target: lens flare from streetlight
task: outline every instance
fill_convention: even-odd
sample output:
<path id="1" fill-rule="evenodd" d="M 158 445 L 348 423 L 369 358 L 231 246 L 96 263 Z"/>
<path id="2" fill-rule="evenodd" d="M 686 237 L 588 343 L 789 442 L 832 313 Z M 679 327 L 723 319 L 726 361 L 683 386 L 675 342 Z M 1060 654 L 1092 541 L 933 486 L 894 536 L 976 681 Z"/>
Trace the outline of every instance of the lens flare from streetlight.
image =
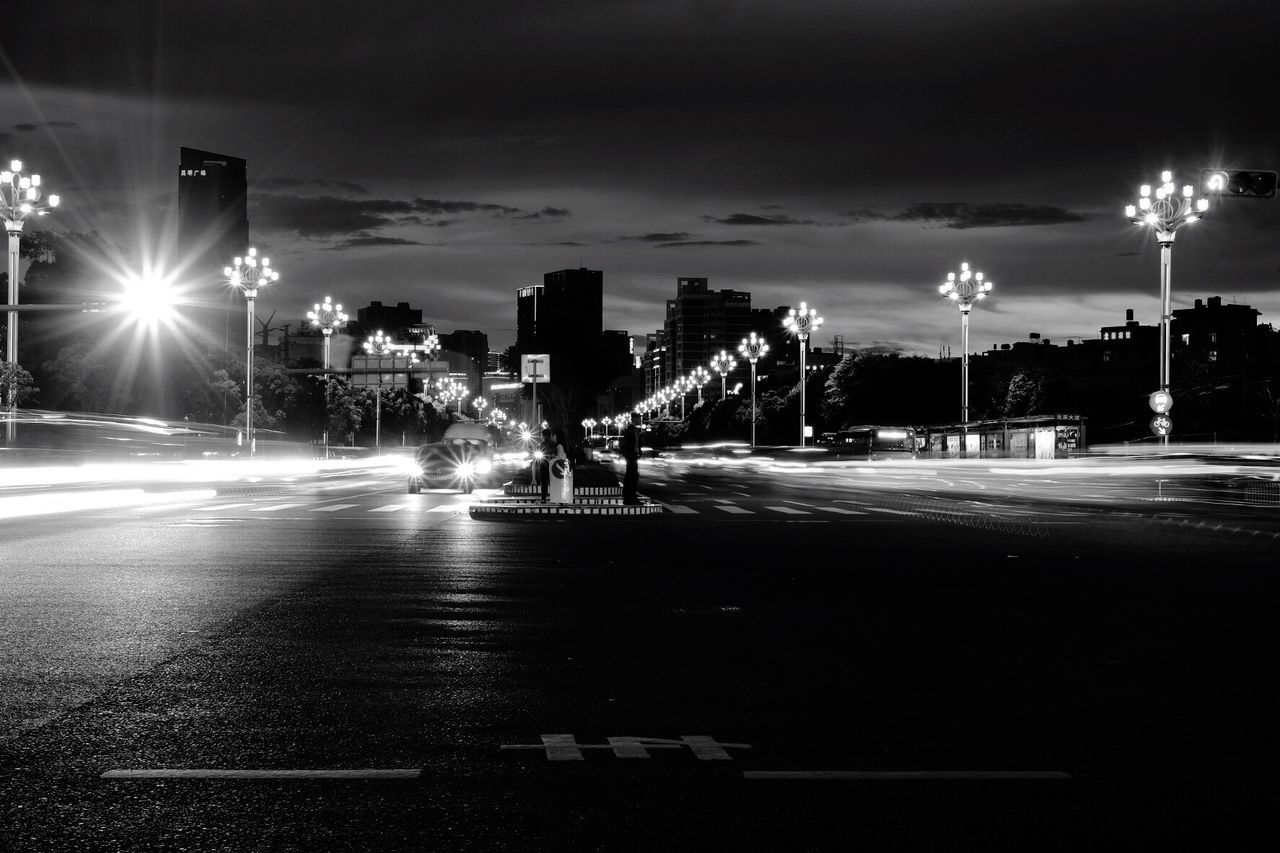
<path id="1" fill-rule="evenodd" d="M 120 304 L 128 319 L 141 327 L 151 330 L 162 324 L 168 324 L 174 319 L 176 303 L 175 295 L 170 281 L 164 276 L 154 273 L 128 275 L 121 283 L 123 291 L 120 297 Z"/>

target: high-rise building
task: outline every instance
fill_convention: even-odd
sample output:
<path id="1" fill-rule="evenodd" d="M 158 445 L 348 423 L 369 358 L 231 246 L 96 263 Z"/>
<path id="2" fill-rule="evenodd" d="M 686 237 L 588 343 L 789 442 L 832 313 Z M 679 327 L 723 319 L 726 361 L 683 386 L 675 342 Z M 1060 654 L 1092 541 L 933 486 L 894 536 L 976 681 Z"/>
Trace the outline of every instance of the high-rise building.
<path id="1" fill-rule="evenodd" d="M 516 348 L 519 354 L 545 353 L 551 357 L 551 379 L 546 388 L 540 387 L 539 392 L 552 407 L 547 415 L 572 425 L 594 406 L 595 394 L 610 379 L 602 351 L 603 271 L 578 268 L 545 273 L 543 284 L 522 288 L 517 291 L 517 333 Z"/>
<path id="2" fill-rule="evenodd" d="M 240 352 L 246 345 L 246 313 L 243 296 L 227 284 L 223 271 L 238 256 L 243 256 L 249 245 L 247 206 L 247 165 L 244 159 L 181 146 L 178 182 L 178 239 L 181 257 L 186 266 L 190 300 L 195 306 L 186 313 L 204 351 Z"/>
<path id="3" fill-rule="evenodd" d="M 709 291 L 707 278 L 680 277 L 677 281 L 677 297 L 666 302 L 666 321 L 664 327 L 666 357 L 663 372 L 664 382 L 670 382 L 700 366 L 708 369 L 711 356 L 722 350 L 736 352 L 741 340 L 751 332 L 751 298 L 750 293 L 732 290 Z"/>

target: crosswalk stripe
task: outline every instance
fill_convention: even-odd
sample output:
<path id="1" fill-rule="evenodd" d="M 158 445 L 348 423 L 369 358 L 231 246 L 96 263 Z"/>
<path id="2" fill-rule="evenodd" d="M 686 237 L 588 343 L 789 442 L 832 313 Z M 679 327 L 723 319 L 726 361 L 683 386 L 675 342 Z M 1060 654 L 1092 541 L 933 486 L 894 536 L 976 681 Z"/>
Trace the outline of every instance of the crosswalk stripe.
<path id="1" fill-rule="evenodd" d="M 329 506 L 313 508 L 310 512 L 336 512 L 341 510 L 353 508 L 359 505 L 356 504 L 338 504 Z"/>
<path id="2" fill-rule="evenodd" d="M 788 507 L 778 506 L 767 506 L 764 508 L 785 514 L 794 515 L 809 515 L 810 513 L 804 510 L 800 510 Z"/>
<path id="3" fill-rule="evenodd" d="M 449 504 L 429 508 L 426 512 L 457 512 L 464 508 L 461 505 Z"/>
<path id="4" fill-rule="evenodd" d="M 371 509 L 370 512 L 394 512 L 403 509 L 408 505 L 402 504 L 394 504 L 390 505 L 387 505 Z"/>
<path id="5" fill-rule="evenodd" d="M 837 507 L 826 507 L 820 506 L 816 508 L 822 511 L 845 515 L 864 515 L 868 513 L 858 510 L 854 510 Z"/>
<path id="6" fill-rule="evenodd" d="M 754 514 L 754 512 L 738 506 L 730 504 L 722 504 L 715 507 L 722 511 L 733 514 Z"/>
<path id="7" fill-rule="evenodd" d="M 669 511 L 678 514 L 698 514 L 697 510 L 689 506 L 674 504 L 664 504 L 665 508 Z"/>
<path id="8" fill-rule="evenodd" d="M 251 503 L 231 503 L 227 504 L 201 507 L 199 509 L 203 511 L 216 511 L 251 506 Z"/>
<path id="9" fill-rule="evenodd" d="M 255 509 L 249 511 L 258 512 L 273 512 L 302 506 L 305 504 L 299 503 L 286 503 L 255 508 Z"/>

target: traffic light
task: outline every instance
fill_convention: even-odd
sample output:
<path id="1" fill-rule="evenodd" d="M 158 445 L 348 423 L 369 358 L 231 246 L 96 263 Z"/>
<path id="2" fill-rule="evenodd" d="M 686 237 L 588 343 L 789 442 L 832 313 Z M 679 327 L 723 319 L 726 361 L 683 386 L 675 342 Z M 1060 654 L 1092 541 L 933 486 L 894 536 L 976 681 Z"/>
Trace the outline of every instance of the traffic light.
<path id="1" fill-rule="evenodd" d="M 1251 170 L 1202 169 L 1200 174 L 1202 187 L 1205 191 L 1228 197 L 1253 198 L 1275 198 L 1277 193 L 1277 171 Z"/>

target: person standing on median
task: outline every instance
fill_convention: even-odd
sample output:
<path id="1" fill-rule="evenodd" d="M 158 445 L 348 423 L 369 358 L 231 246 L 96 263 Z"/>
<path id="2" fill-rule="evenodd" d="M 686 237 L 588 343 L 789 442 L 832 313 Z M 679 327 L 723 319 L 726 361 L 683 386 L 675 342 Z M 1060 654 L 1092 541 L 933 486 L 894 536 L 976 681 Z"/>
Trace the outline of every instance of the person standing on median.
<path id="1" fill-rule="evenodd" d="M 640 414 L 633 412 L 630 419 L 630 423 L 624 428 L 620 444 L 620 449 L 625 462 L 625 471 L 623 481 L 623 500 L 626 505 L 640 505 L 637 492 L 638 484 L 638 460 L 640 453 L 640 433 L 639 428 Z"/>

